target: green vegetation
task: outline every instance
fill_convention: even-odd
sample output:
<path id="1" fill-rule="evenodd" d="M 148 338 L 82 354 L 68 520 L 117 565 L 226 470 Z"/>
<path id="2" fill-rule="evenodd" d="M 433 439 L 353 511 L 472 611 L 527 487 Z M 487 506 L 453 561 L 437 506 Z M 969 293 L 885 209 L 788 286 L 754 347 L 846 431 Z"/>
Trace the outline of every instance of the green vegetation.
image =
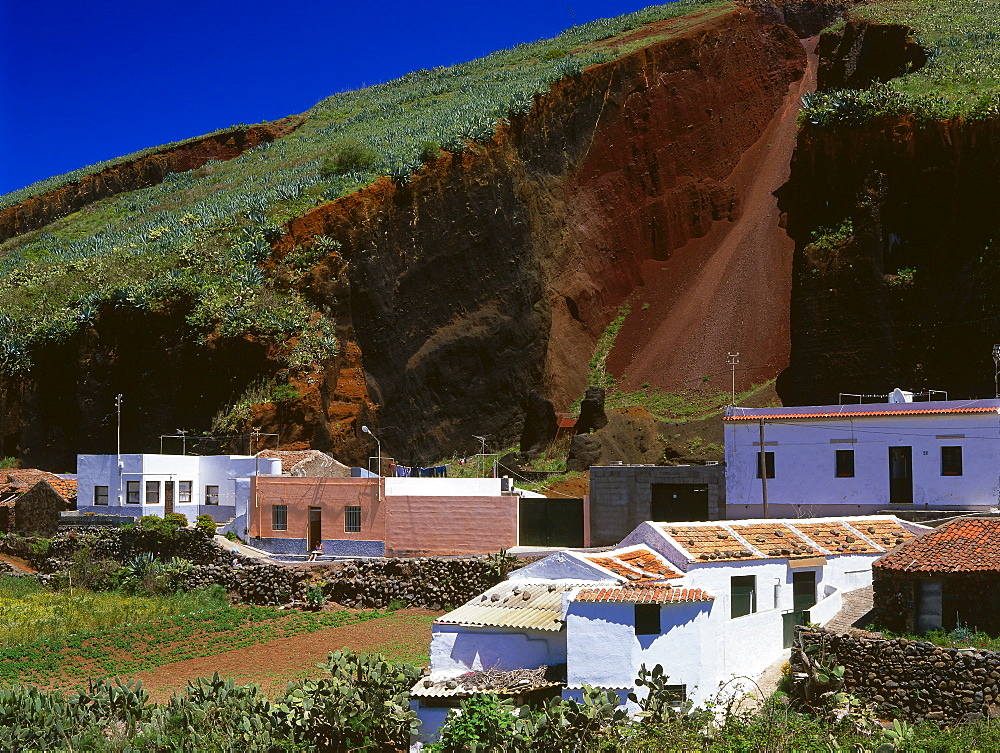
<path id="1" fill-rule="evenodd" d="M 620 307 L 616 315 L 599 338 L 589 366 L 588 385 L 597 386 L 610 390 L 615 388 L 616 382 L 613 376 L 607 373 L 606 366 L 606 361 L 625 322 L 630 312 L 630 305 L 626 303 Z M 575 407 L 579 408 L 579 402 Z"/>
<path id="2" fill-rule="evenodd" d="M 0 470 L 15 469 L 17 468 L 17 458 L 11 457 L 0 457 Z"/>
<path id="3" fill-rule="evenodd" d="M 217 413 L 213 420 L 211 431 L 216 433 L 239 432 L 251 418 L 253 406 L 279 402 L 299 397 L 299 392 L 292 386 L 275 378 L 266 377 L 250 384 L 241 396 L 228 408 Z M 335 353 L 336 347 L 334 342 L 330 347 Z"/>
<path id="4" fill-rule="evenodd" d="M 282 343 L 297 338 L 297 350 L 288 349 L 288 365 L 299 368 L 337 353 L 332 323 L 316 314 L 288 276 L 265 274 L 260 265 L 283 232 L 282 224 L 316 206 L 356 192 L 384 174 L 404 183 L 439 148 L 455 153 L 492 138 L 499 123 L 526 114 L 555 81 L 576 75 L 586 67 L 625 54 L 683 30 L 683 24 L 639 40 L 612 38 L 649 22 L 682 16 L 696 9 L 722 14 L 732 7 L 727 2 L 681 1 L 575 27 L 555 38 L 522 45 L 455 66 L 416 71 L 392 82 L 331 96 L 307 112 L 304 124 L 290 135 L 249 150 L 236 159 L 169 176 L 159 185 L 100 201 L 68 217 L 0 245 L 0 326 L 6 334 L 0 345 L 0 370 L 12 373 L 30 368 L 36 348 L 68 340 L 108 309 L 182 312 L 192 333 L 202 338 L 250 336 Z M 16 202 L 69 179 L 64 176 L 2 199 Z M 74 172 L 74 179 L 92 170 Z"/>
<path id="5" fill-rule="evenodd" d="M 898 633 L 884 629 L 876 625 L 868 625 L 867 630 L 880 632 L 887 639 L 905 638 L 914 641 L 928 641 L 939 647 L 960 648 L 974 648 L 994 652 L 1000 651 L 1000 637 L 993 637 L 981 631 L 971 629 L 967 626 L 961 625 L 949 631 L 938 629 L 932 630 L 922 635 L 917 635 L 910 633 Z"/>
<path id="6" fill-rule="evenodd" d="M 897 2 L 876 2 L 857 6 L 848 11 L 849 17 L 885 24 L 896 24 L 908 27 L 917 41 L 928 53 L 927 63 L 921 68 L 883 84 L 877 84 L 865 90 L 839 90 L 813 93 L 804 97 L 800 121 L 819 126 L 841 123 L 858 124 L 879 117 L 898 116 L 929 120 L 959 117 L 970 119 L 996 118 L 1000 113 L 1000 3 L 980 0 L 901 0 Z"/>
<path id="7" fill-rule="evenodd" d="M 834 251 L 838 249 L 845 243 L 852 238 L 854 230 L 852 220 L 847 218 L 837 226 L 831 228 L 821 227 L 811 233 L 809 247 L 816 249 L 827 251 Z"/>

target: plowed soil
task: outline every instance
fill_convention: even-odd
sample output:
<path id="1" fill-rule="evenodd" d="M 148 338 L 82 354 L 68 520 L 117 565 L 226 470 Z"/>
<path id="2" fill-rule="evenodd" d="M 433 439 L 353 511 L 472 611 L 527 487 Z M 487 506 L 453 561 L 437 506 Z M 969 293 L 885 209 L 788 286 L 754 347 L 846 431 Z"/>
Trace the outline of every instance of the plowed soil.
<path id="1" fill-rule="evenodd" d="M 383 617 L 288 638 L 279 639 L 213 655 L 174 662 L 121 679 L 126 680 L 140 679 L 154 702 L 162 702 L 184 689 L 188 681 L 200 677 L 210 677 L 217 671 L 222 678 L 232 678 L 239 684 L 257 684 L 268 698 L 273 698 L 283 693 L 288 682 L 308 677 L 322 677 L 324 673 L 315 665 L 326 661 L 329 653 L 344 648 L 360 651 L 381 653 L 391 660 L 423 666 L 427 665 L 432 621 L 442 613 L 419 609 L 407 609 L 390 613 Z M 87 677 L 78 677 L 72 686 L 86 686 Z M 67 687 L 66 682 L 57 682 L 52 687 Z"/>
<path id="2" fill-rule="evenodd" d="M 727 351 L 739 351 L 741 364 L 736 376 L 738 391 L 775 377 L 789 362 L 789 309 L 793 242 L 784 231 L 774 192 L 787 181 L 796 140 L 796 119 L 802 95 L 816 87 L 816 38 L 804 41 L 808 55 L 807 73 L 791 86 L 784 103 L 761 137 L 745 154 L 726 182 L 736 188 L 740 210 L 736 221 L 716 221 L 708 233 L 673 252 L 667 261 L 646 260 L 641 271 L 646 285 L 638 290 L 630 312 L 607 362 L 609 371 L 621 378 L 626 389 L 636 389 L 643 383 L 670 390 L 701 384 L 706 376 L 712 386 L 727 388 L 731 372 L 725 367 Z"/>

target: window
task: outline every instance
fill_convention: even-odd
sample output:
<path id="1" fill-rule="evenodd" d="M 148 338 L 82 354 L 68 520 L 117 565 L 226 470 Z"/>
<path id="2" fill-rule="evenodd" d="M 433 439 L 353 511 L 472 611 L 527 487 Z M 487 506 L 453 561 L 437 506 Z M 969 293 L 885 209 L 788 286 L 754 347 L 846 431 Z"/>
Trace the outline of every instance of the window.
<path id="1" fill-rule="evenodd" d="M 361 532 L 361 506 L 345 506 L 345 532 Z"/>
<path id="2" fill-rule="evenodd" d="M 941 476 L 959 476 L 963 475 L 962 450 L 962 446 L 941 446 Z"/>
<path id="3" fill-rule="evenodd" d="M 287 505 L 272 505 L 272 531 L 287 531 Z"/>
<path id="4" fill-rule="evenodd" d="M 665 685 L 663 690 L 667 703 L 678 712 L 687 699 L 686 692 L 686 685 Z"/>
<path id="5" fill-rule="evenodd" d="M 836 450 L 836 477 L 841 478 L 855 477 L 854 450 Z"/>
<path id="6" fill-rule="evenodd" d="M 636 635 L 656 635 L 661 634 L 660 605 L 656 604 L 636 604 L 634 615 L 634 627 Z"/>
<path id="7" fill-rule="evenodd" d="M 108 494 L 109 486 L 94 486 L 94 505 L 108 505 Z"/>
<path id="8" fill-rule="evenodd" d="M 140 504 L 140 482 L 136 480 L 131 480 L 126 482 L 126 504 Z"/>
<path id="9" fill-rule="evenodd" d="M 183 503 L 190 503 L 192 500 L 192 488 L 193 484 L 192 481 L 178 481 L 178 502 Z"/>
<path id="10" fill-rule="evenodd" d="M 205 505 L 219 505 L 219 485 L 205 485 Z"/>
<path id="11" fill-rule="evenodd" d="M 731 618 L 736 618 L 756 612 L 756 599 L 755 576 L 731 576 Z"/>
<path id="12" fill-rule="evenodd" d="M 773 452 L 764 452 L 764 459 L 767 478 L 775 478 L 774 454 Z M 756 477 L 761 478 L 760 470 L 761 458 L 761 454 L 759 451 L 756 456 Z"/>
<path id="13" fill-rule="evenodd" d="M 147 481 L 145 485 L 145 503 L 148 505 L 155 505 L 160 504 L 160 481 Z"/>

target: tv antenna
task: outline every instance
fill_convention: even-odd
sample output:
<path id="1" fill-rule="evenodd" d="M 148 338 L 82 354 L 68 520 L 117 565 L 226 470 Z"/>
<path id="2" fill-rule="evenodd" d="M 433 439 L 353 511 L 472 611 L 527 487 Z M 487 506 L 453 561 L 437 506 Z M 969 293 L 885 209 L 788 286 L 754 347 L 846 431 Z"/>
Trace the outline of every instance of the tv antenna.
<path id="1" fill-rule="evenodd" d="M 739 352 L 731 352 L 727 354 L 727 364 L 731 366 L 732 382 L 732 405 L 735 406 L 736 402 L 735 375 L 736 366 L 739 364 Z M 998 371 L 1000 371 L 1000 365 L 998 365 Z"/>

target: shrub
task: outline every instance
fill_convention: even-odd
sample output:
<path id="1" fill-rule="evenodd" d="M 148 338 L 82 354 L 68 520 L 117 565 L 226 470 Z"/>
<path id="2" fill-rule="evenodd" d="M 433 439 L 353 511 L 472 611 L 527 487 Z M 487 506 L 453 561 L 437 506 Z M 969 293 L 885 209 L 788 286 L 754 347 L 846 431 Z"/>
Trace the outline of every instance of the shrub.
<path id="1" fill-rule="evenodd" d="M 206 534 L 207 536 L 214 537 L 217 529 L 217 524 L 211 516 L 207 514 L 199 514 L 196 519 L 196 528 Z"/>
<path id="2" fill-rule="evenodd" d="M 164 521 L 173 525 L 177 528 L 186 528 L 188 525 L 186 514 L 173 512 L 165 514 L 163 518 Z"/>
<path id="3" fill-rule="evenodd" d="M 428 163 L 437 159 L 441 152 L 441 145 L 436 141 L 430 140 L 426 140 L 421 143 L 419 155 L 421 162 Z"/>
<path id="4" fill-rule="evenodd" d="M 379 159 L 378 153 L 368 146 L 355 139 L 349 139 L 336 144 L 330 152 L 321 160 L 320 173 L 323 177 L 330 177 L 351 171 L 361 170 L 373 166 Z"/>

